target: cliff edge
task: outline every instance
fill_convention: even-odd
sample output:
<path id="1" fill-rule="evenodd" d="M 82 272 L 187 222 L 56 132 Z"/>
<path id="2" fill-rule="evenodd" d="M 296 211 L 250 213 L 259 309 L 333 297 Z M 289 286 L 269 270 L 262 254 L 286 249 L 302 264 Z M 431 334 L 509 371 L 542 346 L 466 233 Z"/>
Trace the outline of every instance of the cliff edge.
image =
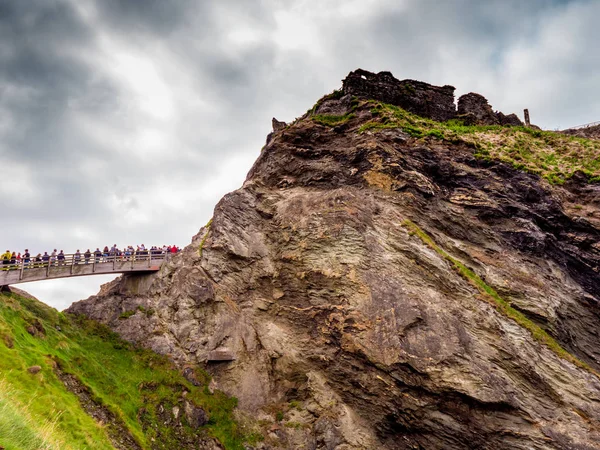
<path id="1" fill-rule="evenodd" d="M 75 304 L 68 310 L 104 322 L 124 338 L 171 357 L 180 367 L 201 365 L 212 374 L 218 388 L 239 398 L 239 417 L 264 438 L 255 448 L 360 449 L 600 449 L 600 188 L 593 160 L 600 155 L 600 144 L 553 133 L 461 119 L 454 109 L 453 88 L 395 81 L 391 75 L 373 76 L 361 72 L 348 75 L 364 88 L 345 87 L 320 100 L 311 111 L 290 125 L 278 123 L 242 188 L 225 196 L 215 208 L 213 219 L 192 240 L 190 245 L 154 275 L 124 276 L 104 286 L 99 294 Z M 482 115 L 498 119 L 489 107 Z"/>

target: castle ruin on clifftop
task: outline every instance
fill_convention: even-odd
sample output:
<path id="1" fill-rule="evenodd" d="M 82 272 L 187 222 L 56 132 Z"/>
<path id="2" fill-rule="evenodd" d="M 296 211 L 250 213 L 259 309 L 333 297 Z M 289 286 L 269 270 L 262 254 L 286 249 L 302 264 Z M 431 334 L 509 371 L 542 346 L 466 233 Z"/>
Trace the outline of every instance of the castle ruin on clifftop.
<path id="1" fill-rule="evenodd" d="M 501 125 L 522 126 L 523 122 L 514 114 L 506 115 L 498 111 L 494 112 L 485 97 L 476 93 L 469 93 L 461 96 L 458 100 L 458 109 L 454 101 L 454 87 L 449 85 L 441 87 L 414 80 L 398 80 L 390 72 L 384 71 L 376 74 L 362 69 L 358 69 L 350 73 L 343 81 L 342 93 L 362 98 L 372 99 L 398 106 L 412 113 L 438 121 L 445 121 L 458 118 L 468 125 Z"/>

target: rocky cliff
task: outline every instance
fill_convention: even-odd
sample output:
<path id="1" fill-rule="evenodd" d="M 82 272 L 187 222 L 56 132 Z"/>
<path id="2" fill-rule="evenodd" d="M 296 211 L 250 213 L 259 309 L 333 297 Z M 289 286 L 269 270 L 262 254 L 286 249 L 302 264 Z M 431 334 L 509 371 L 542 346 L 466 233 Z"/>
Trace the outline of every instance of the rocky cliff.
<path id="1" fill-rule="evenodd" d="M 201 365 L 213 375 L 217 387 L 239 398 L 238 418 L 265 438 L 256 448 L 357 449 L 600 449 L 600 187 L 593 161 L 600 153 L 599 147 L 567 136 L 519 128 L 483 127 L 439 123 L 409 113 L 391 98 L 377 96 L 381 89 L 359 75 L 364 90 L 342 90 L 322 99 L 312 110 L 289 126 L 277 125 L 242 188 L 224 197 L 215 208 L 213 219 L 192 240 L 191 245 L 154 275 L 122 277 L 104 287 L 98 295 L 73 305 L 69 310 L 104 322 L 123 337 L 169 356 L 182 367 Z M 440 100 L 442 113 L 423 116 L 446 121 L 450 103 Z M 412 83 L 418 104 L 426 87 Z M 433 90 L 443 99 L 448 87 Z M 557 166 L 546 161 L 551 153 Z"/>

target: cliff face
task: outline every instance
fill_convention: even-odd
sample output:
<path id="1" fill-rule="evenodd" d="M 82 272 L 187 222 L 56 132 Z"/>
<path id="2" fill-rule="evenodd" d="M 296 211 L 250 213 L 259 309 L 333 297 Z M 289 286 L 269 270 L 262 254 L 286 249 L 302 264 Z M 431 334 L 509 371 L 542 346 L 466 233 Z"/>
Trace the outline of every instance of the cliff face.
<path id="1" fill-rule="evenodd" d="M 259 448 L 388 449 L 600 449 L 600 278 L 599 184 L 590 184 L 579 171 L 560 187 L 490 157 L 484 158 L 469 138 L 441 139 L 439 133 L 415 135 L 415 125 L 399 127 L 374 103 L 337 94 L 326 99 L 310 114 L 273 133 L 242 188 L 224 197 L 215 208 L 213 222 L 202 228 L 185 250 L 154 275 L 123 277 L 105 286 L 99 294 L 69 308 L 107 324 L 125 338 L 169 356 L 180 365 L 205 365 L 219 388 L 239 398 L 239 411 L 265 438 Z M 336 110 L 336 116 L 317 115 Z"/>

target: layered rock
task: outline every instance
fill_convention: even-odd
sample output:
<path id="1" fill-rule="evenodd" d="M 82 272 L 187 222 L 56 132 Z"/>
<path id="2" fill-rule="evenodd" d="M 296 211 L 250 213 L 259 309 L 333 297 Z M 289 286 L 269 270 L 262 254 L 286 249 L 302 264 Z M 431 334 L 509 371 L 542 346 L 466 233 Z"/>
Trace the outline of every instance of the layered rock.
<path id="1" fill-rule="evenodd" d="M 353 116 L 344 126 L 324 127 L 307 116 L 275 132 L 240 189 L 224 197 L 216 207 L 211 224 L 201 229 L 187 248 L 155 274 L 125 276 L 105 286 L 100 293 L 68 309 L 105 322 L 125 338 L 168 355 L 182 366 L 198 364 L 208 367 L 217 386 L 238 397 L 240 410 L 258 420 L 265 439 L 260 448 L 367 449 L 600 449 L 600 278 L 600 229 L 592 217 L 600 217 L 598 185 L 588 185 L 575 178 L 563 187 L 551 186 L 533 174 L 522 173 L 502 163 L 476 159 L 470 146 L 434 140 L 415 140 L 397 128 L 365 133 L 360 127 L 372 116 L 367 103 L 354 107 Z M 568 361 L 494 306 L 479 288 L 460 275 L 448 261 L 402 224 L 409 218 L 450 255 L 468 267 L 523 315 L 550 333 L 563 348 L 590 367 L 585 369 Z M 385 73 L 362 90 L 376 95 L 392 79 Z M 348 111 L 347 98 L 327 100 L 330 108 Z M 580 217 L 572 205 L 585 205 L 589 218 Z M 355 96 L 357 83 L 345 82 L 344 89 Z M 126 319 L 119 318 L 123 311 L 139 311 Z M 395 90 L 389 97 L 404 102 Z M 434 114 L 445 115 L 443 106 Z"/>

